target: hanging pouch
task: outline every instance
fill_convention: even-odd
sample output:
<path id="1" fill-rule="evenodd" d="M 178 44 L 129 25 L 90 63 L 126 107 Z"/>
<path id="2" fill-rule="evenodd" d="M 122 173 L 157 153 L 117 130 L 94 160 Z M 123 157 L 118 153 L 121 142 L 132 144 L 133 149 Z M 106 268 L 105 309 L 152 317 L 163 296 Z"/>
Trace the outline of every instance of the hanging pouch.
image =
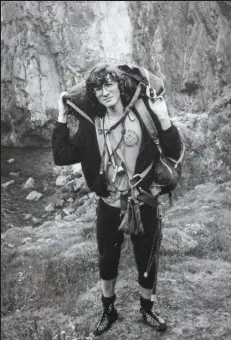
<path id="1" fill-rule="evenodd" d="M 127 204 L 127 209 L 123 219 L 119 227 L 119 231 L 121 231 L 127 234 L 132 235 L 143 235 L 144 233 L 143 224 L 141 218 L 140 207 L 138 201 L 132 198 L 129 198 Z"/>

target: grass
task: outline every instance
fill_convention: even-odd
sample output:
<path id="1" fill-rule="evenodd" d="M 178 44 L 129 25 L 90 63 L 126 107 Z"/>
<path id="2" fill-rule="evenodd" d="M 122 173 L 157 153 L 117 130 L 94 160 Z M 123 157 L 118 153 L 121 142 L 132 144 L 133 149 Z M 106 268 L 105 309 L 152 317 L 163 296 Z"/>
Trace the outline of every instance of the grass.
<path id="1" fill-rule="evenodd" d="M 230 325 L 231 281 L 230 189 L 231 182 L 218 185 L 208 183 L 187 193 L 168 210 L 164 222 L 158 282 L 158 292 L 162 312 L 168 321 L 168 331 L 161 335 L 141 323 L 139 312 L 139 290 L 135 265 L 130 238 L 126 237 L 122 252 L 117 287 L 117 299 L 116 304 L 120 317 L 113 327 L 99 339 L 106 340 L 112 339 L 125 340 L 145 339 L 180 340 L 192 339 L 197 340 L 230 340 L 231 329 Z M 89 340 L 95 323 L 101 311 L 101 291 L 98 273 L 98 263 L 94 224 L 94 219 L 83 213 L 74 221 L 50 221 L 37 228 L 13 228 L 2 234 L 2 340 Z"/>

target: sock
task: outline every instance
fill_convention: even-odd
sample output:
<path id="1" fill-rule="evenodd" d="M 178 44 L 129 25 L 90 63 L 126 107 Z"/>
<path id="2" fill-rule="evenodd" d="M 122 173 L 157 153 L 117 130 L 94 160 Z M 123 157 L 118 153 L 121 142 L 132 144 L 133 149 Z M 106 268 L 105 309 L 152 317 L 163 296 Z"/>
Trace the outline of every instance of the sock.
<path id="1" fill-rule="evenodd" d="M 115 294 L 111 297 L 106 297 L 102 295 L 101 300 L 103 304 L 104 308 L 108 308 L 110 305 L 114 304 L 115 300 L 116 300 L 116 296 Z"/>
<path id="2" fill-rule="evenodd" d="M 142 308 L 147 312 L 151 310 L 153 306 L 153 302 L 151 300 L 143 298 L 144 297 L 140 296 L 140 303 Z"/>

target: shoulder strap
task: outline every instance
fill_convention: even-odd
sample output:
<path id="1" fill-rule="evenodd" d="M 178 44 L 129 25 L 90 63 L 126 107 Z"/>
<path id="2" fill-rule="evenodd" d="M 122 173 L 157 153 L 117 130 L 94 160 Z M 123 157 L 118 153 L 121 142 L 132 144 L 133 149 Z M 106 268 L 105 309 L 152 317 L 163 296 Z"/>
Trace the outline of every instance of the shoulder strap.
<path id="1" fill-rule="evenodd" d="M 156 145 L 160 155 L 163 155 L 163 153 L 159 140 L 158 136 L 158 132 L 154 122 L 145 104 L 144 103 L 143 99 L 138 99 L 140 100 L 137 100 L 134 106 L 143 122 L 151 138 Z M 178 160 L 177 161 L 169 157 L 168 158 L 172 160 L 175 164 L 174 167 L 176 168 L 182 161 L 184 156 L 185 150 L 185 145 L 183 141 L 182 142 L 182 149 L 181 154 Z"/>
<path id="2" fill-rule="evenodd" d="M 73 103 L 69 100 L 67 100 L 66 103 L 74 109 L 81 115 L 91 123 L 94 125 L 95 125 L 94 123 L 88 115 Z"/>
<path id="3" fill-rule="evenodd" d="M 102 157 L 104 146 L 105 141 L 103 131 L 103 124 L 101 118 L 98 116 L 96 116 L 95 119 L 95 127 L 97 140 L 100 153 L 101 157 Z"/>
<path id="4" fill-rule="evenodd" d="M 145 126 L 151 138 L 156 145 L 161 155 L 163 153 L 159 142 L 158 133 L 157 129 L 153 120 L 142 99 L 138 99 L 140 100 L 137 100 L 134 106 L 136 110 L 137 110 Z"/>

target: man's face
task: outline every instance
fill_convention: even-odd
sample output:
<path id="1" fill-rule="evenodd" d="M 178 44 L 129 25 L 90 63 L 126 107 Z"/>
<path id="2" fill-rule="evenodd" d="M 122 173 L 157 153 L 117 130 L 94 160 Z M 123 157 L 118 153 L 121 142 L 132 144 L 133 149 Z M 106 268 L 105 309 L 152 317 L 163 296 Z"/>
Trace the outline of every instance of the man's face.
<path id="1" fill-rule="evenodd" d="M 118 82 L 113 80 L 109 75 L 108 75 L 106 80 L 103 85 L 99 87 L 95 87 L 94 90 L 96 97 L 100 103 L 106 107 L 107 108 L 113 107 L 117 104 L 120 99 L 120 92 L 118 84 Z"/>

